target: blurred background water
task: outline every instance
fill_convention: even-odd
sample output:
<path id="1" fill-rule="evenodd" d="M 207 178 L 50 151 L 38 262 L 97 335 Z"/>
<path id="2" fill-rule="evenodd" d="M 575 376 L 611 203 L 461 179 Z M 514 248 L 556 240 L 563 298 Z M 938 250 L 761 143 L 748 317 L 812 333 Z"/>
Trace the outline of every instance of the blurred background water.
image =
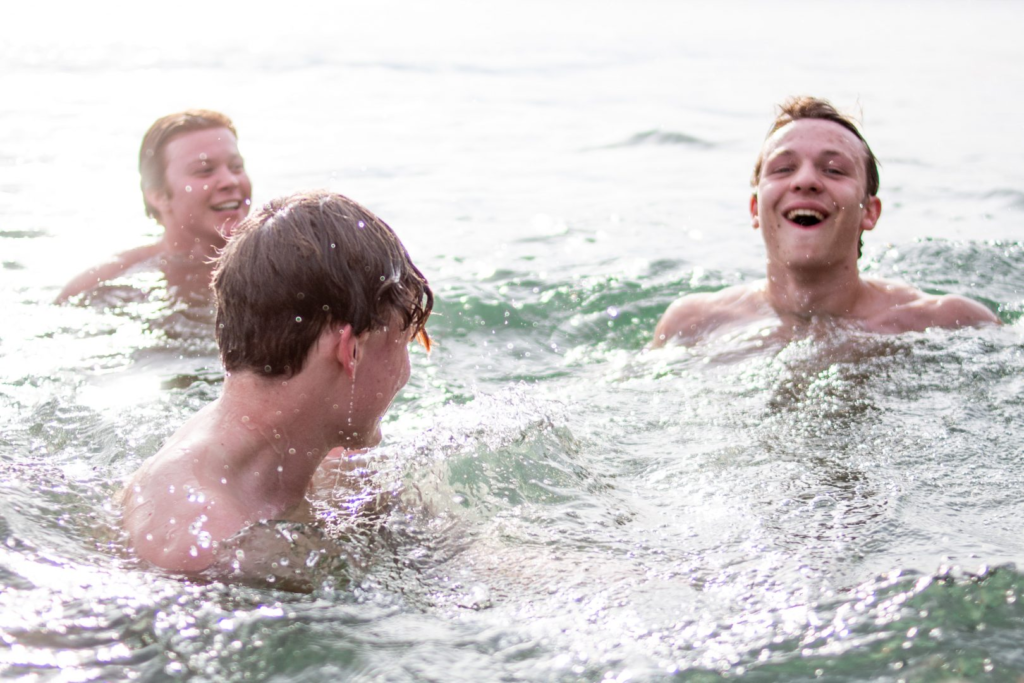
<path id="1" fill-rule="evenodd" d="M 1024 674 L 1022 586 L 1022 356 L 1024 169 L 1019 78 L 1021 5 L 1008 2 L 580 2 L 297 2 L 272 10 L 187 1 L 157 10 L 137 3 L 43 3 L 7 8 L 0 35 L 0 676 L 28 680 L 720 680 L 1019 680 Z M 140 138 L 155 117 L 194 105 L 222 110 L 235 120 L 258 202 L 295 190 L 325 186 L 359 200 L 395 228 L 437 292 L 431 356 L 414 350 L 413 378 L 388 415 L 385 441 L 366 469 L 323 491 L 324 532 L 343 549 L 318 571 L 313 593 L 176 580 L 139 566 L 120 545 L 110 495 L 187 417 L 218 395 L 222 378 L 207 303 L 169 294 L 158 272 L 115 281 L 90 302 L 58 308 L 49 303 L 72 274 L 159 233 L 143 214 L 136 167 Z M 720 346 L 642 354 L 658 316 L 675 297 L 758 278 L 764 250 L 746 215 L 750 168 L 778 101 L 807 92 L 857 112 L 882 166 L 883 219 L 867 238 L 862 270 L 982 300 L 1008 324 L 1004 328 L 880 337 L 824 337 L 757 349 Z"/>

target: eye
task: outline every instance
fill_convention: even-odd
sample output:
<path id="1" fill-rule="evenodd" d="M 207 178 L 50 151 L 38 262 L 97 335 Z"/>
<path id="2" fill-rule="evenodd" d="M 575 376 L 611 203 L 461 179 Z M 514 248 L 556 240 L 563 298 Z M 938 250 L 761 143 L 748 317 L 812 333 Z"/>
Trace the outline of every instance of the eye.
<path id="1" fill-rule="evenodd" d="M 825 174 L 840 176 L 846 175 L 845 171 L 839 168 L 830 166 L 825 168 Z"/>

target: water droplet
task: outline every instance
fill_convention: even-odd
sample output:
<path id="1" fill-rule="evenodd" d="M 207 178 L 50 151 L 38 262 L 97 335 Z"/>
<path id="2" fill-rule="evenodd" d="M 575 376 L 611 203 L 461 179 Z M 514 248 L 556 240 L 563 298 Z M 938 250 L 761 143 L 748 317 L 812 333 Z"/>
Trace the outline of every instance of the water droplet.
<path id="1" fill-rule="evenodd" d="M 203 188 L 204 192 L 205 191 L 209 189 L 209 187 L 208 185 L 204 185 Z"/>
<path id="2" fill-rule="evenodd" d="M 227 479 L 222 477 L 220 481 L 220 482 L 222 485 L 226 485 L 227 483 Z"/>
<path id="3" fill-rule="evenodd" d="M 296 449 L 292 448 L 290 448 L 288 452 L 291 455 L 295 455 L 296 451 Z"/>
<path id="4" fill-rule="evenodd" d="M 279 439 L 281 438 L 281 434 L 279 433 L 278 433 L 274 435 L 275 439 Z"/>
<path id="5" fill-rule="evenodd" d="M 383 275 L 380 276 L 380 281 L 382 281 L 382 282 L 386 280 L 386 277 Z"/>
<path id="6" fill-rule="evenodd" d="M 269 365 L 265 365 L 264 369 L 265 371 L 265 372 L 269 373 L 272 371 L 272 367 Z"/>
<path id="7" fill-rule="evenodd" d="M 303 292 L 300 292 L 296 294 L 298 300 L 303 300 L 305 295 L 304 294 Z"/>
<path id="8" fill-rule="evenodd" d="M 283 466 L 279 465 L 277 468 L 278 473 L 283 472 Z"/>
<path id="9" fill-rule="evenodd" d="M 185 187 L 185 191 L 187 192 L 191 192 L 192 190 L 192 189 L 191 185 L 186 185 Z"/>
<path id="10" fill-rule="evenodd" d="M 329 311 L 330 309 L 329 305 L 326 304 L 321 308 L 325 311 Z"/>
<path id="11" fill-rule="evenodd" d="M 244 423 L 248 423 L 250 420 L 249 416 L 244 416 L 240 419 Z"/>
<path id="12" fill-rule="evenodd" d="M 296 316 L 295 321 L 295 322 L 300 323 L 302 322 L 302 317 L 300 316 Z"/>
<path id="13" fill-rule="evenodd" d="M 358 221 L 358 226 L 360 229 L 365 228 L 365 224 L 362 220 Z"/>

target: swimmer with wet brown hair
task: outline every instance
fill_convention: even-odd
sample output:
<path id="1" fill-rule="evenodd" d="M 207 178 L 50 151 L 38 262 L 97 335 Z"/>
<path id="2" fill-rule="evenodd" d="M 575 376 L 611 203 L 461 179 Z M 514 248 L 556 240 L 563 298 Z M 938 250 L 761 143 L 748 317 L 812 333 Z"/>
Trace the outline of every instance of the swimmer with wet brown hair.
<path id="1" fill-rule="evenodd" d="M 997 317 L 982 304 L 958 295 L 931 296 L 906 283 L 860 276 L 858 264 L 862 234 L 875 228 L 881 212 L 877 160 L 855 124 L 825 100 L 802 96 L 783 103 L 757 158 L 752 183 L 754 189 L 749 206 L 753 228 L 761 231 L 767 251 L 767 279 L 754 283 L 729 287 L 717 292 L 689 294 L 671 304 L 657 325 L 651 346 L 655 348 L 672 343 L 693 344 L 723 333 L 743 333 L 744 328 L 758 327 L 757 335 L 772 329 L 789 335 L 819 323 L 833 322 L 870 332 L 892 334 L 935 327 L 951 328 L 1000 323 Z"/>
<path id="2" fill-rule="evenodd" d="M 363 207 L 337 193 L 311 192 L 274 200 L 243 222 L 218 260 L 212 281 L 216 300 L 216 336 L 226 371 L 222 395 L 183 425 L 129 480 L 123 493 L 123 522 L 138 557 L 167 570 L 197 573 L 221 561 L 221 545 L 244 528 L 270 520 L 310 521 L 311 511 L 305 497 L 313 475 L 332 448 L 357 450 L 375 446 L 381 439 L 380 420 L 410 375 L 409 343 L 415 338 L 430 348 L 425 326 L 433 305 L 432 290 L 391 228 Z"/>
<path id="3" fill-rule="evenodd" d="M 110 261 L 81 273 L 65 286 L 56 299 L 60 303 L 121 275 L 131 267 L 157 257 L 170 261 L 177 260 L 209 271 L 213 259 L 228 237 L 249 212 L 252 187 L 237 145 L 237 134 L 231 119 L 221 113 L 209 110 L 193 109 L 164 116 L 154 122 L 144 137 L 139 156 L 139 167 L 146 214 L 162 226 L 164 231 L 161 241 L 123 252 Z M 198 285 L 205 289 L 208 281 L 206 274 Z"/>

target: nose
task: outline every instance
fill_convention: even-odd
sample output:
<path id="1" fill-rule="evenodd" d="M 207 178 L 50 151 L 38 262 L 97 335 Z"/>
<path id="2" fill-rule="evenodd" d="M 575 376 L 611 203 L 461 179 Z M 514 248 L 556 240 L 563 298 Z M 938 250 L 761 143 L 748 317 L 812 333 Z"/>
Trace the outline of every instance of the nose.
<path id="1" fill-rule="evenodd" d="M 244 170 L 239 173 L 227 166 L 222 166 L 216 174 L 216 186 L 218 189 L 225 188 L 231 188 L 241 184 L 241 177 L 245 174 Z"/>
<path id="2" fill-rule="evenodd" d="M 821 187 L 820 179 L 814 166 L 810 161 L 799 165 L 796 171 L 791 177 L 792 188 L 796 191 L 805 191 L 816 192 L 820 191 Z"/>

